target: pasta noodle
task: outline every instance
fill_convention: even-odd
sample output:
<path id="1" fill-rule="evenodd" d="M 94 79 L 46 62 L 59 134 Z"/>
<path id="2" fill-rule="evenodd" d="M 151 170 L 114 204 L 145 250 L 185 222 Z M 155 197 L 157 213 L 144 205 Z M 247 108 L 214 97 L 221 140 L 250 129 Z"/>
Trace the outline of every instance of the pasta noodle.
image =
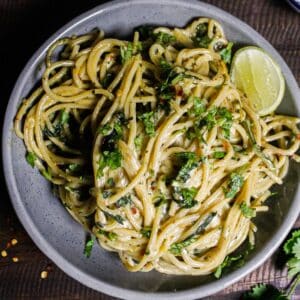
<path id="1" fill-rule="evenodd" d="M 230 55 L 231 45 L 226 39 L 222 26 L 214 19 L 200 18 L 184 28 L 142 27 L 134 33 L 133 42 L 105 37 L 103 31 L 57 40 L 48 50 L 41 86 L 35 90 L 22 102 L 15 119 L 15 132 L 25 143 L 28 162 L 35 167 L 52 183 L 55 192 L 71 215 L 88 230 L 94 234 L 104 249 L 117 252 L 128 271 L 145 271 L 155 270 L 169 274 L 205 275 L 214 272 L 229 254 L 236 250 L 247 239 L 254 245 L 256 227 L 251 219 L 258 213 L 268 209 L 265 202 L 271 194 L 270 189 L 274 184 L 281 184 L 288 170 L 289 156 L 299 161 L 299 157 L 296 153 L 300 144 L 298 124 L 299 118 L 274 114 L 262 117 L 256 114 L 246 96 L 233 85 L 230 80 L 226 55 Z"/>

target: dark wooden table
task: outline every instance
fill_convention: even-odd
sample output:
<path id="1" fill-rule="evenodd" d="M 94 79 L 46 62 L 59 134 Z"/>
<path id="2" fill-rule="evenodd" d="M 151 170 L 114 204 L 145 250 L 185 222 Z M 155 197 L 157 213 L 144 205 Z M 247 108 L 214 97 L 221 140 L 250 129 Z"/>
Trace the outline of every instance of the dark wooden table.
<path id="1" fill-rule="evenodd" d="M 8 256 L 4 257 L 0 256 L 0 299 L 90 299 L 115 299 L 96 292 L 82 285 L 65 274 L 41 252 L 36 247 L 19 222 L 12 208 L 4 183 L 3 173 L 1 171 L 0 232 L 0 253 L 14 237 L 19 242 L 7 250 Z M 0 0 L 0 119 L 2 123 L 4 113 L 10 92 L 17 77 L 26 62 L 41 43 L 64 24 L 77 15 L 105 1 L 97 0 Z M 300 15 L 295 12 L 282 0 L 207 0 L 204 1 L 215 5 L 234 15 L 249 24 L 266 38 L 279 52 L 287 62 L 294 74 L 299 84 L 300 80 Z M 259 282 L 271 283 L 279 287 L 285 287 L 288 283 L 286 271 L 277 269 L 274 263 L 276 254 L 261 267 L 237 283 L 217 294 L 206 299 L 238 299 L 242 291 Z M 43 270 L 49 271 L 47 279 L 41 279 L 40 275 Z M 300 299 L 300 290 L 294 295 L 294 299 Z M 13 257 L 18 258 L 18 262 L 13 262 Z M 300 227 L 300 218 L 298 222 Z"/>

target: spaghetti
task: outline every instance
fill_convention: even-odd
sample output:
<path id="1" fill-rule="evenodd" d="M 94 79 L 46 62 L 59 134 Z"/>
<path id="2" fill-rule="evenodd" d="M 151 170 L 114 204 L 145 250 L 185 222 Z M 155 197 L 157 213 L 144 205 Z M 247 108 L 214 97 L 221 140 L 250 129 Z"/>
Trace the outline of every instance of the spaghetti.
<path id="1" fill-rule="evenodd" d="M 72 216 L 96 237 L 103 248 L 117 252 L 128 271 L 149 271 L 153 269 L 168 274 L 206 275 L 215 271 L 229 254 L 235 250 L 247 239 L 254 245 L 256 227 L 252 220 L 255 215 L 268 209 L 264 202 L 271 194 L 270 189 L 272 185 L 281 183 L 288 170 L 289 156 L 299 161 L 296 152 L 299 148 L 299 118 L 273 114 L 261 117 L 255 113 L 246 97 L 230 81 L 228 69 L 232 44 L 227 41 L 221 25 L 213 19 L 200 18 L 185 28 L 141 27 L 136 31 L 132 42 L 104 37 L 103 31 L 57 40 L 49 49 L 46 56 L 46 67 L 42 77 L 42 85 L 31 93 L 22 103 L 15 118 L 15 132 L 25 143 L 28 163 L 37 168 L 53 184 L 54 190 Z"/>

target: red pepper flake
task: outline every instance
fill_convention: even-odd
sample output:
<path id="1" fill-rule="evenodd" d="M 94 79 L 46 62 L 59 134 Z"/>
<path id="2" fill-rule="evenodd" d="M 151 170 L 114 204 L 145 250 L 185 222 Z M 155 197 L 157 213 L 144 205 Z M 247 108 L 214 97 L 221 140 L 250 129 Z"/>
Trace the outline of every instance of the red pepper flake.
<path id="1" fill-rule="evenodd" d="M 7 249 L 11 247 L 11 243 L 9 242 L 7 242 L 6 247 Z"/>
<path id="2" fill-rule="evenodd" d="M 223 141 L 223 146 L 226 152 L 227 150 L 228 152 L 228 145 L 227 141 Z"/>
<path id="3" fill-rule="evenodd" d="M 300 134 L 297 134 L 296 137 L 297 140 L 300 140 Z"/>
<path id="4" fill-rule="evenodd" d="M 136 215 L 137 211 L 136 207 L 132 207 L 131 210 L 134 215 L 135 213 Z"/>
<path id="5" fill-rule="evenodd" d="M 177 85 L 175 86 L 176 96 L 181 97 L 183 96 L 183 88 L 180 86 Z"/>

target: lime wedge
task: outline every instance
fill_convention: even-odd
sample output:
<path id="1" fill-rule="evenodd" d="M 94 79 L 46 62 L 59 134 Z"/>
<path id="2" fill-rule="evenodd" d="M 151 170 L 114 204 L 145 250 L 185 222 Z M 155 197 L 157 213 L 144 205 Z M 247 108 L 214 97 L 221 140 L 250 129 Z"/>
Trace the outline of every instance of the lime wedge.
<path id="1" fill-rule="evenodd" d="M 266 115 L 272 113 L 280 104 L 284 94 L 285 86 L 285 82 L 283 76 L 279 67 L 268 54 L 258 47 L 251 46 L 240 49 L 233 57 L 230 74 L 232 82 L 235 84 L 238 89 L 245 93 L 248 98 L 253 109 L 260 115 Z"/>

